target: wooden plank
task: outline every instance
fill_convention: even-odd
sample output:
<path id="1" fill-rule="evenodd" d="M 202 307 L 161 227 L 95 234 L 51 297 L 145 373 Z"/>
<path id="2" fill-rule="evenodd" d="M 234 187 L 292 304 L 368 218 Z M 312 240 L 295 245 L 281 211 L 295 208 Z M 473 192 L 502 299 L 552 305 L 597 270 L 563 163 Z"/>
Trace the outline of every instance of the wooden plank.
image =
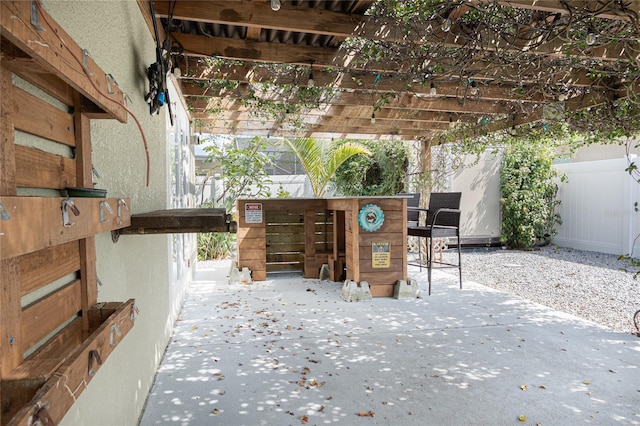
<path id="1" fill-rule="evenodd" d="M 80 260 L 80 275 L 82 286 L 81 302 L 83 323 L 83 330 L 88 331 L 90 327 L 89 321 L 88 310 L 97 303 L 97 297 L 98 293 L 97 284 L 96 257 L 95 238 L 96 237 L 92 236 L 79 240 Z"/>
<path id="2" fill-rule="evenodd" d="M 266 252 L 269 253 L 294 252 L 298 252 L 305 253 L 305 246 L 303 242 L 283 242 L 281 243 L 267 243 L 266 248 Z"/>
<path id="3" fill-rule="evenodd" d="M 16 178 L 16 182 L 19 187 L 41 188 L 62 189 L 76 186 L 76 160 L 49 153 L 36 148 L 32 148 L 16 145 L 15 151 L 17 171 Z"/>
<path id="4" fill-rule="evenodd" d="M 127 113 L 125 105 L 123 92 L 116 85 L 111 84 L 111 95 L 108 90 L 106 73 L 99 67 L 95 63 L 91 56 L 83 53 L 83 49 L 60 27 L 38 2 L 36 3 L 39 23 L 45 30 L 39 31 L 30 23 L 31 9 L 31 2 L 21 1 L 1 1 L 0 6 L 0 34 L 19 49 L 35 60 L 41 67 L 57 76 L 84 95 L 112 117 L 123 123 L 127 121 Z"/>
<path id="5" fill-rule="evenodd" d="M 282 233 L 304 233 L 304 223 L 267 223 L 266 227 L 267 233 L 275 234 Z"/>
<path id="6" fill-rule="evenodd" d="M 0 195 L 16 195 L 16 183 L 15 178 L 16 172 L 15 155 L 14 132 L 14 110 L 13 106 L 14 102 L 14 88 L 11 73 L 4 66 L 0 66 L 0 105 Z"/>
<path id="7" fill-rule="evenodd" d="M 82 96 L 77 91 L 74 95 L 74 117 L 73 115 L 75 145 L 77 186 L 85 188 L 93 188 L 93 169 L 90 120 L 84 112 Z M 97 303 L 97 282 L 96 259 L 95 236 L 90 236 L 79 241 L 80 273 L 80 278 L 82 282 L 82 312 L 83 330 L 87 332 L 90 328 L 88 310 Z"/>
<path id="8" fill-rule="evenodd" d="M 265 250 L 263 249 L 244 249 L 246 250 L 242 250 L 242 255 L 241 259 L 244 260 L 264 260 L 265 258 Z"/>
<path id="9" fill-rule="evenodd" d="M 297 224 L 302 225 L 304 221 L 304 215 L 302 211 L 294 212 L 289 211 L 285 212 L 276 211 L 276 212 L 267 211 L 265 216 L 267 225 L 276 224 Z"/>
<path id="10" fill-rule="evenodd" d="M 93 168 L 92 153 L 91 134 L 90 119 L 83 112 L 83 100 L 80 94 L 76 92 L 73 97 L 74 99 L 73 107 L 74 105 L 73 125 L 75 130 L 73 133 L 74 138 L 76 165 L 76 177 L 78 187 L 87 188 L 93 188 Z"/>
<path id="11" fill-rule="evenodd" d="M 225 209 L 217 208 L 196 208 L 194 209 L 177 209 L 163 210 L 146 213 L 136 214 L 131 216 L 131 226 L 120 231 L 122 235 L 131 234 L 153 234 L 176 233 L 221 232 L 235 232 L 237 228 L 236 222 L 230 221 Z"/>
<path id="12" fill-rule="evenodd" d="M 23 356 L 20 343 L 21 335 L 21 322 L 22 318 L 21 314 L 20 293 L 20 268 L 16 258 L 0 260 L 0 288 L 2 291 L 0 299 L 0 339 L 2 339 L 0 343 L 0 373 L 3 377 L 16 367 L 22 362 Z"/>
<path id="13" fill-rule="evenodd" d="M 284 234 L 286 233 L 273 234 L 269 233 L 267 228 L 266 239 L 267 246 L 277 244 L 302 244 L 304 247 L 305 239 L 305 233 L 296 233 Z"/>
<path id="14" fill-rule="evenodd" d="M 370 290 L 372 297 L 393 297 L 394 293 L 394 285 L 370 285 Z"/>
<path id="15" fill-rule="evenodd" d="M 3 385 L 8 381 L 18 381 L 32 379 L 37 379 L 43 383 L 56 371 L 69 354 L 69 348 L 73 348 L 79 346 L 84 341 L 82 326 L 82 322 L 81 318 L 77 318 L 57 333 L 40 348 L 30 356 L 17 368 L 3 378 Z"/>
<path id="16" fill-rule="evenodd" d="M 0 260 L 0 288 L 1 292 L 0 303 L 0 377 L 2 377 L 17 366 L 22 361 L 23 355 L 16 341 L 20 338 L 21 320 L 20 283 L 20 270 L 19 263 L 16 258 Z M 14 94 L 11 73 L 0 63 L 0 195 L 14 196 L 17 191 L 15 177 L 16 172 L 13 115 L 13 98 Z M 0 238 L 0 257 L 4 251 Z"/>
<path id="17" fill-rule="evenodd" d="M 301 263 L 304 259 L 304 254 L 299 252 L 297 253 L 267 253 L 266 260 L 267 264 L 272 263 L 282 263 L 280 262 L 289 263 L 294 262 Z"/>
<path id="18" fill-rule="evenodd" d="M 0 244 L 2 248 L 0 258 L 7 258 L 21 255 L 56 245 L 89 237 L 99 233 L 106 232 L 128 226 L 131 222 L 128 209 L 121 209 L 121 216 L 117 216 L 117 207 L 118 199 L 112 198 L 74 198 L 73 201 L 80 213 L 77 217 L 70 211 L 69 218 L 74 224 L 70 226 L 63 226 L 61 207 L 65 198 L 49 197 L 0 197 L 0 201 L 7 209 L 11 217 L 9 221 L 0 221 Z M 108 202 L 114 213 L 109 213 L 103 208 L 104 223 L 100 221 L 100 202 Z M 130 205 L 129 199 L 125 199 L 126 203 Z M 35 229 L 39 232 L 29 232 Z"/>
<path id="19" fill-rule="evenodd" d="M 58 291 L 56 291 L 48 296 L 23 308 L 22 321 L 21 340 L 20 345 L 24 353 L 29 349 L 62 324 L 70 319 L 80 311 L 82 307 L 81 302 L 81 280 L 76 280 Z"/>
<path id="20" fill-rule="evenodd" d="M 394 271 L 384 272 L 377 271 L 375 272 L 360 272 L 359 275 L 360 280 L 356 282 L 367 281 L 371 285 L 394 285 L 398 279 L 398 272 Z"/>
<path id="21" fill-rule="evenodd" d="M 246 239 L 251 239 L 260 238 L 265 239 L 266 231 L 264 227 L 250 227 L 252 228 L 244 227 L 239 227 L 237 233 L 238 241 Z"/>
<path id="22" fill-rule="evenodd" d="M 4 66 L 18 76 L 44 91 L 51 96 L 66 105 L 73 105 L 73 96 L 74 90 L 66 83 L 58 77 L 52 74 L 46 70 L 30 57 L 6 40 L 2 39 L 0 42 L 0 57 Z"/>
<path id="23" fill-rule="evenodd" d="M 61 110 L 21 89 L 15 87 L 14 108 L 14 125 L 16 129 L 69 146 L 75 146 L 74 129 L 74 119 L 73 115 Z"/>
<path id="24" fill-rule="evenodd" d="M 117 311 L 83 342 L 81 346 L 73 350 L 53 376 L 40 388 L 32 399 L 8 422 L 8 426 L 27 425 L 34 424 L 34 414 L 38 407 L 45 406 L 54 424 L 58 424 L 94 376 L 89 373 L 89 352 L 96 351 L 104 363 L 118 344 L 128 333 L 134 325 L 131 315 L 134 303 L 133 299 L 123 303 Z M 94 359 L 90 364 L 94 374 L 98 374 L 100 366 Z M 116 325 L 121 335 L 114 334 L 111 328 Z M 116 337 L 112 345 L 111 337 Z"/>
<path id="25" fill-rule="evenodd" d="M 294 271 L 302 271 L 304 267 L 303 262 L 298 262 L 296 263 L 283 263 L 267 264 L 267 273 L 273 272 Z"/>
<path id="26" fill-rule="evenodd" d="M 18 257 L 18 261 L 20 266 L 21 296 L 28 294 L 53 281 L 80 269 L 79 247 L 78 242 L 73 241 L 57 246 L 50 247 L 39 251 L 26 254 Z"/>

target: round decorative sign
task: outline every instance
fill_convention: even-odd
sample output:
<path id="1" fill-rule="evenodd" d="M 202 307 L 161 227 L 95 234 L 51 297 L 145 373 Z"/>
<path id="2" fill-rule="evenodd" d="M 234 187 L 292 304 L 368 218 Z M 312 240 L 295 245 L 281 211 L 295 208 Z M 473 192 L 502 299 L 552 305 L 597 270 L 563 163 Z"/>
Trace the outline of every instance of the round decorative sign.
<path id="1" fill-rule="evenodd" d="M 378 230 L 383 225 L 384 221 L 384 214 L 381 208 L 374 204 L 367 204 L 360 210 L 358 216 L 358 220 L 360 227 L 366 231 L 372 232 Z"/>

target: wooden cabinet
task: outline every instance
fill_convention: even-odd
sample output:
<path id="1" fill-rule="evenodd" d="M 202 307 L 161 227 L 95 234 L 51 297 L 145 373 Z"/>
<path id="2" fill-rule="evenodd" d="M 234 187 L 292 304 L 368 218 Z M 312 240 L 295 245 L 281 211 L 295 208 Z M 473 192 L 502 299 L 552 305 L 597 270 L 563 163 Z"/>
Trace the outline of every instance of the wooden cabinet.
<path id="1" fill-rule="evenodd" d="M 58 423 L 133 325 L 136 314 L 135 301 L 97 303 L 97 286 L 95 235 L 123 228 L 130 224 L 130 200 L 126 198 L 70 197 L 63 195 L 67 187 L 84 188 L 93 196 L 90 124 L 91 119 L 115 119 L 125 123 L 127 116 L 122 92 L 115 84 L 42 8 L 38 2 L 18 1 L 1 1 L 0 6 L 0 30 L 2 54 L 0 64 L 0 283 L 0 363 L 1 425 L 17 425 Z M 28 146 L 16 142 L 21 133 L 35 136 L 36 143 Z M 31 93 L 30 87 L 43 91 L 48 96 L 37 96 Z M 14 83 L 16 76 L 25 82 L 18 87 Z"/>
<path id="2" fill-rule="evenodd" d="M 324 199 L 242 199 L 237 201 L 238 221 L 238 266 L 250 268 L 254 280 L 265 280 L 268 272 L 287 270 L 302 270 L 307 278 L 317 278 L 322 264 L 328 264 L 333 280 L 340 281 L 346 268 L 346 279 L 357 282 L 368 281 L 373 297 L 391 297 L 397 280 L 407 280 L 407 221 L 406 217 L 407 201 L 405 197 L 345 197 Z M 381 212 L 380 226 L 368 231 L 363 229 L 358 220 L 361 211 L 373 206 Z M 382 248 L 382 252 L 374 254 L 378 247 Z"/>

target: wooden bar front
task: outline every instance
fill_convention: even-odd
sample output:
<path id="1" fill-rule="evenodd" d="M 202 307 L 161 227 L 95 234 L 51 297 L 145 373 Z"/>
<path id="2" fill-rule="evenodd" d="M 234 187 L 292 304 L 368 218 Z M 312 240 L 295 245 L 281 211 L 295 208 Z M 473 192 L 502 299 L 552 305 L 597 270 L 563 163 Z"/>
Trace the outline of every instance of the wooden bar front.
<path id="1" fill-rule="evenodd" d="M 357 282 L 368 281 L 373 297 L 392 296 L 397 280 L 407 280 L 406 244 L 407 240 L 406 197 L 345 197 L 323 199 L 310 198 L 304 199 L 241 199 L 237 201 L 238 215 L 238 268 L 246 267 L 250 269 L 254 280 L 265 280 L 267 272 L 290 270 L 301 270 L 306 278 L 318 278 L 322 264 L 328 264 L 332 280 L 339 281 L 345 279 Z M 375 230 L 365 230 L 357 218 L 364 208 L 383 212 L 384 219 Z M 373 254 L 379 247 L 381 253 Z"/>

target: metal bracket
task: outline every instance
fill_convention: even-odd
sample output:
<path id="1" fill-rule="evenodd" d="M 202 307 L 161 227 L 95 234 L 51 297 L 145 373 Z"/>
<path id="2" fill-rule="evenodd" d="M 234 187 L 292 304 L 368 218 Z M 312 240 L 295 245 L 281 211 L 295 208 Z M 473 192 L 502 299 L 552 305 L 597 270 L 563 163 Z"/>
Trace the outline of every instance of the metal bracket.
<path id="1" fill-rule="evenodd" d="M 0 220 L 2 220 L 7 221 L 11 219 L 11 217 L 8 212 L 6 208 L 0 200 Z"/>
<path id="2" fill-rule="evenodd" d="M 115 335 L 119 336 L 117 337 L 122 337 L 122 334 L 117 324 L 113 324 L 111 327 L 110 334 L 110 345 L 113 346 L 117 344 L 117 342 L 115 339 Z"/>
<path id="3" fill-rule="evenodd" d="M 122 210 L 123 206 L 127 211 L 129 211 L 129 207 L 127 206 L 126 201 L 126 200 L 121 198 L 118 200 L 117 211 L 117 216 L 120 217 L 122 216 Z"/>
<path id="4" fill-rule="evenodd" d="M 64 200 L 63 199 L 61 209 L 62 209 L 63 225 L 65 227 L 69 227 L 75 224 L 75 222 L 71 222 L 69 218 L 69 214 L 68 210 L 70 209 L 75 216 L 79 216 L 80 212 L 76 206 L 71 198 L 68 198 Z"/>
<path id="5" fill-rule="evenodd" d="M 119 86 L 115 78 L 110 74 L 107 74 L 105 75 L 108 94 L 113 94 L 115 93 L 112 88 L 111 83 L 112 81 L 115 86 L 119 87 Z"/>
<path id="6" fill-rule="evenodd" d="M 90 350 L 88 356 L 89 360 L 88 361 L 88 372 L 89 376 L 92 376 L 96 373 L 93 369 L 93 360 L 95 359 L 98 365 L 102 365 L 102 360 L 97 350 Z"/>
<path id="7" fill-rule="evenodd" d="M 90 55 L 87 49 L 83 49 L 82 52 L 82 65 L 89 77 L 93 75 L 91 71 L 90 71 L 88 67 L 88 63 L 87 58 L 91 56 Z"/>
<path id="8" fill-rule="evenodd" d="M 113 243 L 117 243 L 119 239 L 120 234 L 119 230 L 116 229 L 111 231 L 112 241 Z"/>
<path id="9" fill-rule="evenodd" d="M 100 215 L 100 221 L 101 223 L 105 223 L 109 221 L 109 220 L 104 217 L 104 212 L 105 208 L 110 214 L 114 214 L 112 209 L 107 201 L 101 201 L 99 207 L 100 207 L 99 211 Z"/>
<path id="10" fill-rule="evenodd" d="M 38 6 L 36 0 L 31 0 L 31 12 L 30 21 L 33 26 L 39 31 L 44 31 L 44 30 L 38 21 Z"/>
<path id="11" fill-rule="evenodd" d="M 136 318 L 139 314 L 139 310 L 137 306 L 134 304 L 132 304 L 130 318 L 132 322 L 135 322 Z"/>

